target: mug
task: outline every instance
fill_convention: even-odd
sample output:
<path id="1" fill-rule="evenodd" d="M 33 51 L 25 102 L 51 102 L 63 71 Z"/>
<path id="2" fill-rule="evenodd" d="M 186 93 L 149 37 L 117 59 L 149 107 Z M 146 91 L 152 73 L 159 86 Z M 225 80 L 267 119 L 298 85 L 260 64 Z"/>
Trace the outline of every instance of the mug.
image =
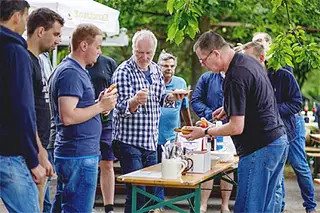
<path id="1" fill-rule="evenodd" d="M 188 164 L 188 162 L 184 160 L 176 159 L 163 159 L 162 162 L 161 166 L 161 170 L 162 178 L 165 179 L 177 179 L 181 177 L 183 171 L 184 171 Z"/>
<path id="2" fill-rule="evenodd" d="M 182 173 L 183 175 L 193 167 L 193 160 L 192 159 L 185 156 L 181 156 L 181 157 L 185 162 L 186 160 L 186 167 Z"/>

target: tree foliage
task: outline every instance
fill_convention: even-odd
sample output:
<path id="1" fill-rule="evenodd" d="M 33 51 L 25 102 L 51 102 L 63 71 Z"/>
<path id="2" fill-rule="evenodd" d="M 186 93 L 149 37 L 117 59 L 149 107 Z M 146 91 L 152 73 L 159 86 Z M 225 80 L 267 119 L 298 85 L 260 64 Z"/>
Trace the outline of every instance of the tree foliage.
<path id="1" fill-rule="evenodd" d="M 303 86 L 308 77 L 308 73 L 315 71 L 320 71 L 320 61 L 319 34 L 306 36 L 305 31 L 300 27 L 296 27 L 296 24 L 305 26 L 306 29 L 319 28 L 320 12 L 320 1 L 308 1 L 302 2 L 302 0 L 286 1 L 288 0 L 272 0 L 271 4 L 267 2 L 252 1 L 209 1 L 208 4 L 192 4 L 199 2 L 196 0 L 185 1 L 181 0 L 168 0 L 167 5 L 169 13 L 173 15 L 173 20 L 183 17 L 183 14 L 191 13 L 196 10 L 204 14 L 208 14 L 206 9 L 208 5 L 216 5 L 218 8 L 227 2 L 231 8 L 238 8 L 235 13 L 229 15 L 227 7 L 224 13 L 231 19 L 232 16 L 251 28 L 255 28 L 259 31 L 265 31 L 277 36 L 272 45 L 268 53 L 271 57 L 268 62 L 268 65 L 276 70 L 287 65 L 294 67 L 294 73 L 301 88 Z M 180 34 L 194 38 L 194 34 L 190 34 L 187 29 L 192 26 L 195 30 L 199 26 L 194 24 L 192 25 L 181 27 L 177 30 L 183 31 Z M 238 38 L 243 39 L 245 34 L 245 28 L 243 25 L 240 29 L 236 29 L 232 34 L 233 38 Z M 181 37 L 168 33 L 168 39 L 178 44 L 181 44 Z M 179 5 L 179 8 L 171 7 L 179 2 L 184 2 L 184 5 Z M 169 28 L 177 25 L 174 21 Z M 239 5 L 245 2 L 245 5 L 241 6 Z M 197 15 L 192 18 L 195 18 L 202 15 Z M 213 20 L 217 17 L 214 15 Z M 198 21 L 200 26 L 201 20 Z"/>
<path id="2" fill-rule="evenodd" d="M 285 64 L 292 65 L 300 86 L 319 87 L 320 82 L 313 78 L 319 71 L 318 56 L 315 49 L 319 50 L 320 34 L 320 0 L 274 0 L 268 1 L 256 0 L 145 0 L 96 0 L 120 11 L 120 25 L 127 28 L 130 38 L 138 29 L 149 29 L 154 32 L 159 41 L 155 61 L 162 48 L 171 52 L 179 58 L 177 70 L 177 74 L 185 78 L 190 85 L 194 87 L 199 77 L 204 71 L 192 49 L 194 41 L 199 35 L 208 30 L 213 30 L 219 33 L 229 42 L 234 45 L 250 41 L 254 32 L 260 31 L 269 33 L 275 39 L 272 48 L 274 61 L 269 62 L 276 68 Z M 119 63 L 131 56 L 131 47 L 116 48 L 108 47 L 103 50 L 108 55 L 116 59 Z M 312 96 L 320 96 L 318 88 L 301 90 Z M 312 82 L 318 82 L 314 86 Z"/>

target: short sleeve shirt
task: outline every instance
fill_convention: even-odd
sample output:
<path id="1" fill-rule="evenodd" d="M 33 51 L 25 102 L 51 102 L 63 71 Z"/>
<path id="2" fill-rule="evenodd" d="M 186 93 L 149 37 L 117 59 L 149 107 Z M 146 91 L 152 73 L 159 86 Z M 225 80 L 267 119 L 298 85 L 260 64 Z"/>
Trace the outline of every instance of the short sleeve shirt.
<path id="1" fill-rule="evenodd" d="M 49 105 L 47 81 L 46 80 L 42 73 L 41 68 L 38 57 L 36 57 L 33 53 L 29 51 L 29 54 L 31 59 L 32 73 L 33 87 L 35 103 L 36 118 L 37 130 L 39 137 L 43 147 L 46 148 L 49 143 L 50 129 L 50 110 Z"/>
<path id="2" fill-rule="evenodd" d="M 245 55 L 236 53 L 233 58 L 226 73 L 224 85 L 224 108 L 228 117 L 233 116 L 245 116 L 245 121 L 243 133 L 239 135 L 232 136 L 238 155 L 242 156 L 250 154 L 255 151 L 266 146 L 270 143 L 277 139 L 285 133 L 284 126 L 279 114 L 273 90 L 266 73 L 261 65 L 254 59 Z"/>
<path id="3" fill-rule="evenodd" d="M 174 128 L 179 127 L 180 127 L 180 111 L 181 109 L 185 109 L 189 107 L 188 99 L 186 96 L 185 98 L 179 101 L 165 103 L 163 107 L 161 107 L 160 111 L 161 111 L 160 115 L 159 130 L 159 137 L 158 144 L 163 144 L 168 141 L 172 141 L 175 139 L 175 135 Z M 166 86 L 166 90 L 184 89 L 188 89 L 187 88 L 185 80 L 180 77 L 174 76 L 173 76 L 172 80 Z"/>
<path id="4" fill-rule="evenodd" d="M 69 57 L 67 57 L 57 68 L 50 82 L 50 91 L 51 99 L 50 103 L 52 104 L 53 113 L 57 126 L 57 132 L 55 144 L 55 156 L 60 157 L 80 157 L 100 155 L 100 150 L 99 145 L 102 127 L 99 115 L 97 115 L 83 123 L 66 126 L 61 122 L 58 107 L 58 98 L 64 96 L 71 96 L 78 97 L 79 101 L 76 108 L 85 108 L 95 104 L 95 96 L 94 89 L 91 83 L 89 73 L 81 67 L 77 61 Z"/>

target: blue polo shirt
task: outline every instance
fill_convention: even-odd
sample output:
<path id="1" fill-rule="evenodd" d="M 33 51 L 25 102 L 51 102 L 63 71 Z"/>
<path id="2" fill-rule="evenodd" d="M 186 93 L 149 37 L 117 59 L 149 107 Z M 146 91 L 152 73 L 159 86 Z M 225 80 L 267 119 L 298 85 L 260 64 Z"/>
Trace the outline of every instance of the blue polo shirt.
<path id="1" fill-rule="evenodd" d="M 179 101 L 167 103 L 162 107 L 161 108 L 161 113 L 159 127 L 159 135 L 158 144 L 163 144 L 167 142 L 168 140 L 172 141 L 175 139 L 175 135 L 174 128 L 179 127 L 180 127 L 180 112 L 181 108 L 185 109 L 189 107 L 187 96 L 185 98 Z M 184 79 L 180 77 L 174 76 L 173 77 L 171 81 L 171 82 L 166 85 L 166 90 L 183 89 L 187 89 L 186 83 Z"/>
<path id="2" fill-rule="evenodd" d="M 82 123 L 68 126 L 66 126 L 61 122 L 58 107 L 58 98 L 64 96 L 71 96 L 78 97 L 79 101 L 76 108 L 85 108 L 95 104 L 95 94 L 94 89 L 91 83 L 88 71 L 82 68 L 78 62 L 70 57 L 66 57 L 57 68 L 50 81 L 50 90 L 51 106 L 57 126 L 57 132 L 55 144 L 55 149 L 54 153 L 56 157 L 86 157 L 100 155 L 99 145 L 102 127 L 99 115 L 97 115 L 90 119 Z"/>

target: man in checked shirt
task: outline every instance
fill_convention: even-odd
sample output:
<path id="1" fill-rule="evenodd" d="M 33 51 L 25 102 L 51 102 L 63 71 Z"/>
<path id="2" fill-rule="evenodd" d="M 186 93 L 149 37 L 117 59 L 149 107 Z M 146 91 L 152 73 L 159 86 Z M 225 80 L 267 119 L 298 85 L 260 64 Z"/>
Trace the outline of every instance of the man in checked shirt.
<path id="1" fill-rule="evenodd" d="M 135 33 L 132 40 L 132 49 L 133 53 L 132 57 L 122 63 L 115 72 L 113 78 L 113 83 L 116 83 L 118 91 L 118 100 L 114 112 L 114 123 L 113 137 L 114 141 L 118 146 L 120 153 L 119 159 L 122 173 L 125 174 L 153 165 L 157 163 L 157 156 L 158 130 L 160 114 L 160 107 L 166 103 L 178 100 L 182 100 L 185 96 L 184 94 L 172 95 L 174 94 L 165 94 L 165 86 L 163 76 L 158 65 L 152 61 L 154 56 L 157 45 L 157 39 L 151 31 L 146 30 L 142 30 Z M 131 212 L 132 193 L 132 188 L 131 184 L 126 184 L 126 194 L 125 213 Z M 144 197 L 138 194 L 137 201 L 137 208 L 141 208 L 144 203 Z M 156 188 L 150 187 L 152 194 Z M 141 187 L 144 191 L 146 187 Z"/>

